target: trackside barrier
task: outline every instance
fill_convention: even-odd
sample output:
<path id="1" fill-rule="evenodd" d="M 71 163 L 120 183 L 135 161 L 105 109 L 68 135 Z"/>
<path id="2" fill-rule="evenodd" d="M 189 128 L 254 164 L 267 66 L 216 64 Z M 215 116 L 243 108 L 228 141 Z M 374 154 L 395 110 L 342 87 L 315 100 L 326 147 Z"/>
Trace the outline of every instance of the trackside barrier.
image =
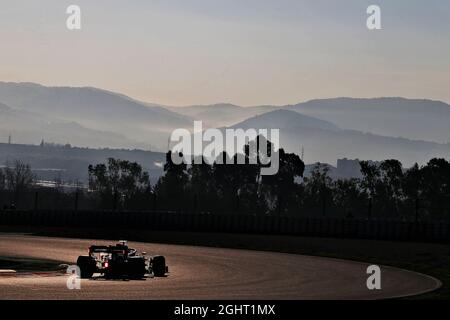
<path id="1" fill-rule="evenodd" d="M 328 217 L 293 217 L 260 215 L 197 213 L 160 211 L 138 212 L 100 211 L 69 211 L 31 210 L 27 211 L 17 210 L 2 210 L 0 214 L 0 225 L 45 227 L 112 228 L 133 228 L 151 230 L 184 231 L 240 233 L 269 234 L 304 236 L 372 239 L 402 241 L 421 241 L 450 243 L 450 222 L 409 221 L 386 219 L 343 219 Z"/>

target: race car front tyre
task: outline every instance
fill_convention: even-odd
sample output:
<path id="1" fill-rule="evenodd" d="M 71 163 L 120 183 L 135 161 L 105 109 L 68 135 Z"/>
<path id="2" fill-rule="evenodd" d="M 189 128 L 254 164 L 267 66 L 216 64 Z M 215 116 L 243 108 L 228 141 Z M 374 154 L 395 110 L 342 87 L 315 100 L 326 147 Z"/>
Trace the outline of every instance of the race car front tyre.
<path id="1" fill-rule="evenodd" d="M 151 266 L 155 277 L 164 277 L 166 274 L 167 269 L 166 264 L 165 257 L 163 256 L 156 256 L 151 259 Z"/>

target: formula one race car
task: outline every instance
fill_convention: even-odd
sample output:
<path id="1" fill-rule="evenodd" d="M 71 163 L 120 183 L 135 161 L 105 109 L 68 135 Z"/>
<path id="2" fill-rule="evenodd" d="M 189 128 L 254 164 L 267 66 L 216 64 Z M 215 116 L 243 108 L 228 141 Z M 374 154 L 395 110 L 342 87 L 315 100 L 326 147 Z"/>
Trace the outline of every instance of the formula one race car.
<path id="1" fill-rule="evenodd" d="M 138 254 L 136 249 L 129 248 L 126 241 L 119 241 L 118 245 L 110 246 L 90 246 L 88 256 L 79 256 L 77 260 L 77 265 L 80 269 L 81 274 L 81 278 L 85 279 L 90 278 L 95 274 L 101 274 L 108 278 L 117 278 L 140 279 L 144 278 L 146 274 L 152 274 L 157 277 L 163 277 L 168 273 L 168 269 L 164 256 L 154 256 L 148 259 L 145 253 Z"/>

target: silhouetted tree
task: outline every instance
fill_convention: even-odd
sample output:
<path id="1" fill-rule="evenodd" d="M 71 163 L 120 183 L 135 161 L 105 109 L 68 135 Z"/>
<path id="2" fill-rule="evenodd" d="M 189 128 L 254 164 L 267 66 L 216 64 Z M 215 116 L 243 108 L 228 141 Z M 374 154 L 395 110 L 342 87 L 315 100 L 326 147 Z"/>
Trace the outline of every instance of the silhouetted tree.
<path id="1" fill-rule="evenodd" d="M 333 201 L 336 208 L 340 214 L 344 214 L 348 217 L 353 217 L 364 212 L 364 207 L 367 202 L 367 196 L 362 190 L 360 186 L 360 179 L 340 179 L 334 182 L 332 187 L 333 191 Z"/>
<path id="2" fill-rule="evenodd" d="M 189 180 L 186 163 L 176 164 L 173 162 L 172 155 L 172 151 L 169 151 L 166 155 L 166 161 L 164 168 L 165 175 L 161 177 L 155 187 L 155 195 L 159 206 L 163 206 L 167 209 L 176 210 L 187 209 L 189 206 L 189 199 L 186 193 Z M 179 153 L 178 156 L 183 159 L 183 154 Z"/>
<path id="3" fill-rule="evenodd" d="M 415 165 L 406 171 L 403 177 L 403 182 L 402 180 L 403 185 L 402 187 L 404 191 L 405 196 L 409 199 L 414 199 L 412 200 L 420 199 L 422 195 L 423 181 L 423 176 L 422 171 L 417 162 Z"/>
<path id="4" fill-rule="evenodd" d="M 218 198 L 220 202 L 219 206 L 222 212 L 235 213 L 239 208 L 239 191 L 241 182 L 241 178 L 239 172 L 239 165 L 235 164 L 236 156 L 229 158 L 229 156 L 226 152 L 222 152 L 218 157 L 213 166 L 213 180 L 215 184 Z"/>
<path id="5" fill-rule="evenodd" d="M 189 185 L 190 193 L 193 203 L 194 211 L 213 211 L 217 203 L 217 192 L 215 184 L 213 178 L 213 173 L 212 166 L 206 163 L 206 162 L 202 157 L 202 162 L 199 164 L 194 164 L 188 169 L 188 173 L 190 177 L 190 181 Z"/>
<path id="6" fill-rule="evenodd" d="M 325 215 L 329 204 L 332 199 L 332 180 L 329 175 L 329 167 L 325 164 L 317 163 L 314 167 L 309 178 L 305 178 L 305 194 L 307 198 L 305 202 L 306 202 L 308 209 L 312 211 L 319 212 L 323 215 Z"/>
<path id="7" fill-rule="evenodd" d="M 33 186 L 34 176 L 30 166 L 24 163 L 19 160 L 15 160 L 11 166 L 8 162 L 4 171 L 7 189 L 13 192 L 14 200 L 14 205 L 18 204 L 20 194 L 28 189 Z"/>
<path id="8" fill-rule="evenodd" d="M 260 151 L 258 142 L 262 140 L 258 137 L 257 141 L 250 142 L 244 146 L 243 154 L 245 161 L 245 165 L 241 165 L 235 169 L 239 170 L 237 173 L 240 178 L 240 184 L 238 192 L 239 212 L 245 212 L 255 214 L 264 214 L 267 210 L 267 206 L 261 193 L 261 170 L 262 166 L 260 162 Z"/>
<path id="9" fill-rule="evenodd" d="M 421 169 L 422 176 L 421 193 L 424 198 L 428 201 L 430 207 L 429 212 L 436 217 L 448 216 L 450 209 L 450 163 L 444 159 L 435 159 L 429 160 L 428 164 Z"/>
<path id="10" fill-rule="evenodd" d="M 263 176 L 262 179 L 263 188 L 267 191 L 269 191 L 269 197 L 275 201 L 276 205 L 276 212 L 279 214 L 284 214 L 290 206 L 295 204 L 296 190 L 298 186 L 296 182 L 296 178 L 303 177 L 305 166 L 303 162 L 298 155 L 287 153 L 281 148 L 278 153 L 279 155 L 279 171 L 274 175 Z"/>
<path id="11" fill-rule="evenodd" d="M 367 194 L 370 198 L 374 198 L 376 195 L 376 190 L 380 177 L 380 172 L 379 167 L 377 164 L 366 161 L 360 161 L 361 172 L 363 176 L 361 183 L 362 188 Z"/>
<path id="12" fill-rule="evenodd" d="M 386 160 L 381 163 L 379 167 L 380 173 L 381 183 L 379 183 L 378 193 L 380 198 L 384 200 L 381 202 L 383 205 L 385 214 L 392 215 L 392 214 L 397 215 L 399 214 L 399 205 L 401 200 L 403 200 L 403 179 L 404 177 L 402 165 L 398 160 Z"/>
<path id="13" fill-rule="evenodd" d="M 126 208 L 135 201 L 136 197 L 141 193 L 149 193 L 151 189 L 150 181 L 148 173 L 143 171 L 142 167 L 139 164 L 123 160 L 119 160 L 110 158 L 107 164 L 99 164 L 95 166 L 91 165 L 89 167 L 89 186 L 91 190 L 99 193 L 105 206 L 109 203 L 113 205 L 113 208 L 118 208 L 118 206 L 122 206 Z"/>
<path id="14" fill-rule="evenodd" d="M 0 191 L 3 191 L 6 187 L 6 178 L 3 168 L 0 168 Z"/>

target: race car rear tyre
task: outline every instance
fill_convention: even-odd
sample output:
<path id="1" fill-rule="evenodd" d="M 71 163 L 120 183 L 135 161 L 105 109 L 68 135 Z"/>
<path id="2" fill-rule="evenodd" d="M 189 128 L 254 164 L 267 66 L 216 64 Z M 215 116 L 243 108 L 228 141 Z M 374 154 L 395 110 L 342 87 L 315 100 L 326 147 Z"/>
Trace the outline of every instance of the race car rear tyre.
<path id="1" fill-rule="evenodd" d="M 91 257 L 87 256 L 79 256 L 77 260 L 77 265 L 80 269 L 81 275 L 80 273 L 80 277 L 83 279 L 88 279 L 92 277 L 96 269 L 96 264 L 95 260 Z"/>
<path id="2" fill-rule="evenodd" d="M 156 256 L 152 258 L 151 262 L 153 273 L 155 277 L 164 277 L 166 273 L 167 268 L 166 267 L 165 257 L 163 256 Z"/>

